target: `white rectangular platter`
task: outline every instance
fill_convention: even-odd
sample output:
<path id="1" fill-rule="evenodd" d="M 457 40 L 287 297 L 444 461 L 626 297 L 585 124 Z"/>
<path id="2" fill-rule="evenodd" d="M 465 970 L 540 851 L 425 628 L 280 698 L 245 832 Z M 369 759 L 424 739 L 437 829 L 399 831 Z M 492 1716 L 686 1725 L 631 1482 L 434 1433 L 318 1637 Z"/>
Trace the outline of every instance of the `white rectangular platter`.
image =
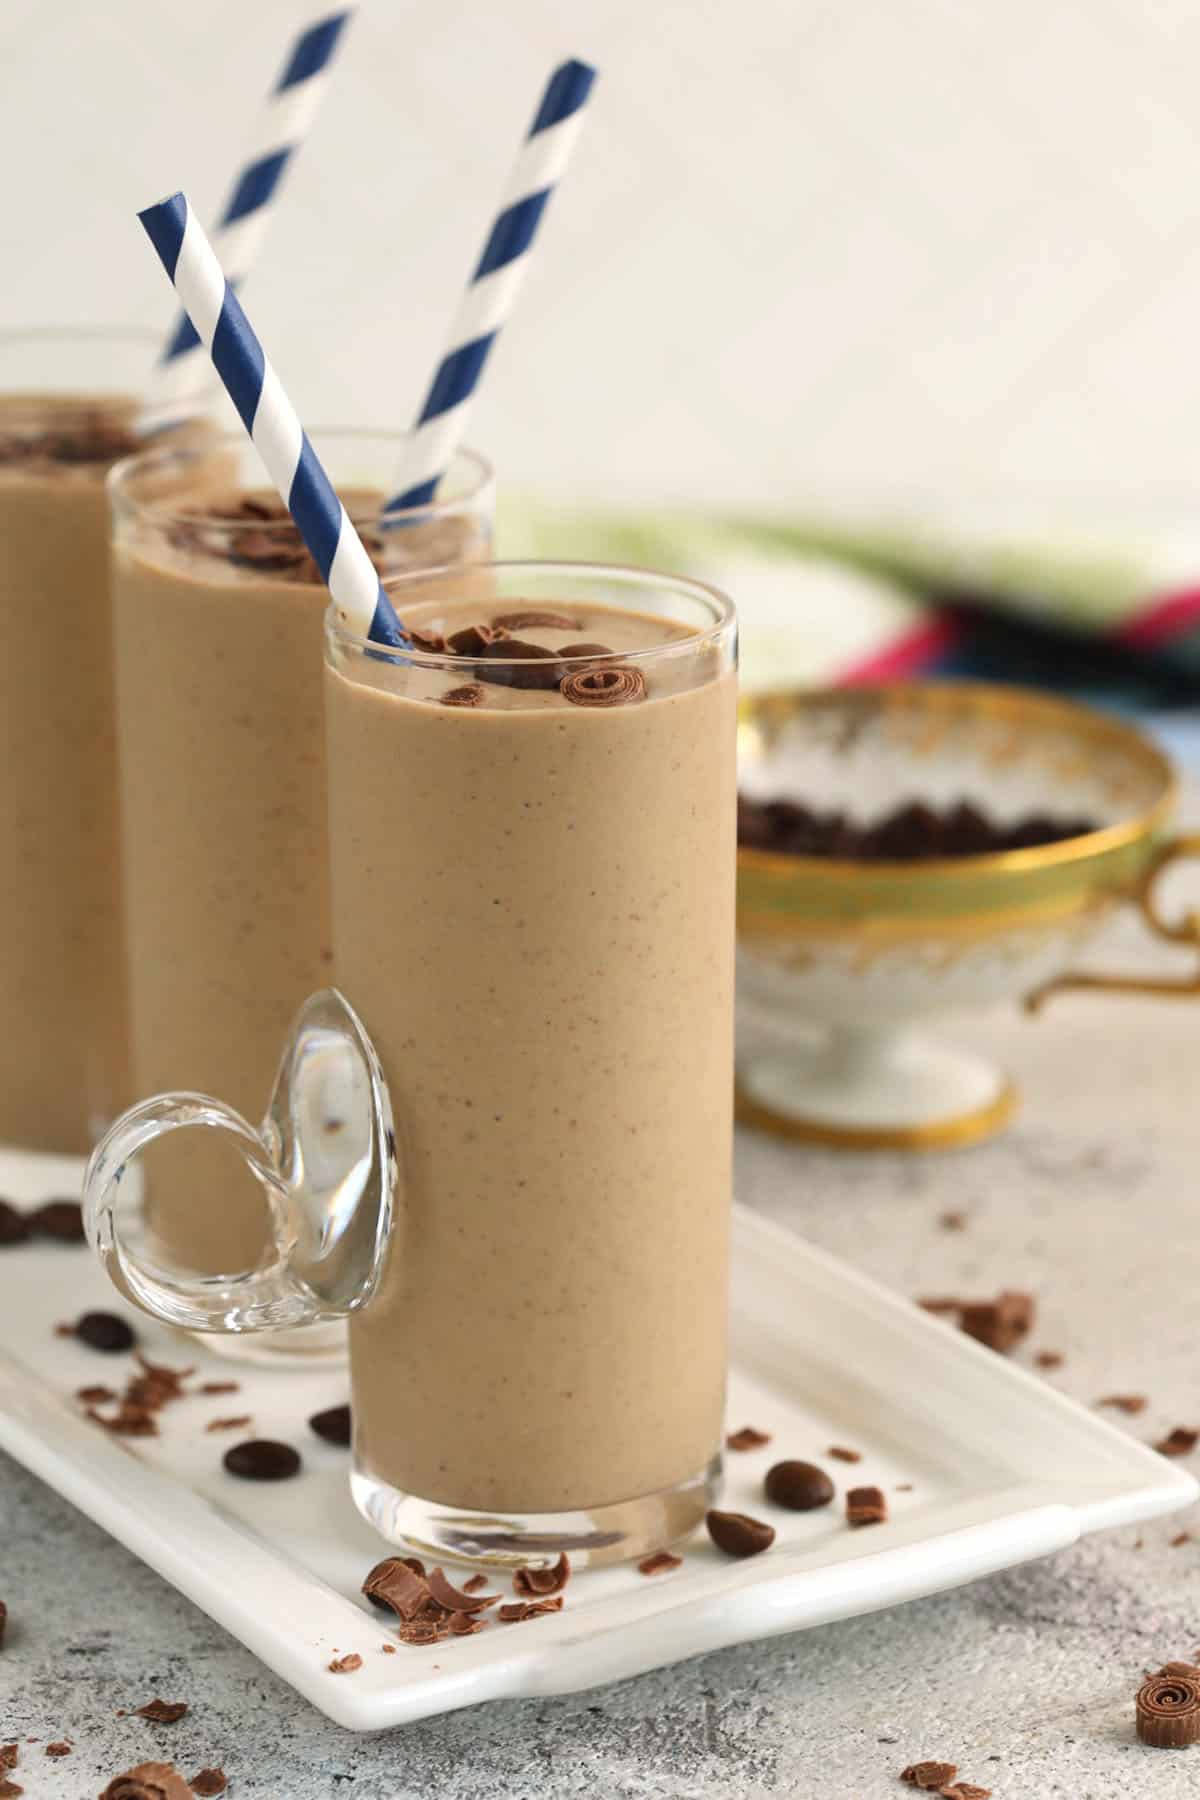
<path id="1" fill-rule="evenodd" d="M 237 1378 L 241 1391 L 216 1398 L 194 1394 L 162 1412 L 160 1439 L 118 1441 L 82 1417 L 74 1392 L 90 1382 L 121 1386 L 130 1359 L 98 1354 L 52 1330 L 88 1307 L 124 1310 L 86 1250 L 41 1244 L 0 1252 L 6 1305 L 0 1311 L 0 1444 L 200 1606 L 330 1718 L 351 1729 L 372 1731 L 503 1696 L 539 1695 L 591 1687 L 728 1645 L 891 1606 L 1065 1547 L 1084 1534 L 1184 1507 L 1198 1492 L 1192 1477 L 1014 1365 L 791 1235 L 739 1209 L 735 1217 L 730 1428 L 750 1424 L 773 1434 L 767 1449 L 728 1456 L 724 1505 L 769 1519 L 779 1535 L 765 1555 L 732 1563 L 699 1538 L 676 1571 L 648 1578 L 631 1569 L 583 1571 L 570 1581 L 561 1613 L 387 1656 L 387 1622 L 357 1595 L 364 1573 L 386 1550 L 353 1509 L 346 1487 L 347 1454 L 320 1442 L 305 1425 L 310 1413 L 346 1398 L 346 1373 L 234 1365 L 192 1342 L 138 1320 L 143 1350 L 155 1360 L 198 1366 L 195 1381 Z M 222 1470 L 222 1453 L 238 1436 L 204 1431 L 209 1418 L 251 1413 L 254 1434 L 293 1442 L 305 1460 L 300 1476 L 274 1486 L 239 1482 Z M 835 1504 L 813 1514 L 788 1514 L 762 1501 L 762 1475 L 783 1456 L 820 1461 L 838 1483 Z M 0 1192 L 29 1201 L 78 1189 L 79 1164 L 0 1154 Z M 885 1488 L 890 1522 L 852 1532 L 844 1522 L 843 1490 L 871 1483 Z M 351 1675 L 328 1672 L 332 1656 L 358 1651 L 364 1665 Z M 833 1444 L 862 1452 L 855 1465 L 828 1459 Z"/>

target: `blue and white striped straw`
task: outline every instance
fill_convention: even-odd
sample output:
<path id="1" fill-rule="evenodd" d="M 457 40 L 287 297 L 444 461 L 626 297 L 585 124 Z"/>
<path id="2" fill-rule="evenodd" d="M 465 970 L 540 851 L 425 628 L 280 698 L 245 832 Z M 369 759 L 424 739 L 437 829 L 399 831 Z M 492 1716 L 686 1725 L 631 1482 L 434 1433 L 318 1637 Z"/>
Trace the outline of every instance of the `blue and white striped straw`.
<path id="1" fill-rule="evenodd" d="M 209 242 L 183 194 L 178 193 L 138 215 L 196 331 L 332 595 L 342 621 L 353 632 L 393 647 L 411 643 L 394 611 L 370 559 L 320 463 Z"/>
<path id="2" fill-rule="evenodd" d="M 263 240 L 287 168 L 311 128 L 327 87 L 329 70 L 353 7 L 346 7 L 308 24 L 293 40 L 276 83 L 263 109 L 254 143 L 233 184 L 213 239 L 230 284 L 236 288 L 249 272 Z M 196 412 L 202 404 L 207 383 L 207 365 L 199 339 L 186 315 L 179 318 L 153 371 L 137 424 L 140 434 L 146 437 Z"/>
<path id="3" fill-rule="evenodd" d="M 552 191 L 565 170 L 583 119 L 583 110 L 596 76 L 593 67 L 572 59 L 559 66 L 551 76 L 515 165 L 503 201 L 452 326 L 448 347 L 440 363 L 415 426 L 407 438 L 391 493 L 383 505 L 383 517 L 430 503 L 463 438 L 464 429 L 487 357 L 512 309 L 528 267 L 532 245 Z"/>

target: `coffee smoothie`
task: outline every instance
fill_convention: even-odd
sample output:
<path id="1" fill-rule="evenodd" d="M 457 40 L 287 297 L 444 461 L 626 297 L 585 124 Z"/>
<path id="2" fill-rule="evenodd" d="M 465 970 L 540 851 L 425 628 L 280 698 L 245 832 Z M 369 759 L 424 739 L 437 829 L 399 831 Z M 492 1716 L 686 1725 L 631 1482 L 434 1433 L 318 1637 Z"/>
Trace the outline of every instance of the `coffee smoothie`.
<path id="1" fill-rule="evenodd" d="M 0 676 L 0 1141 L 64 1153 L 83 1153 L 128 1098 L 107 518 L 104 478 L 112 462 L 134 447 L 132 400 L 98 393 L 0 396 L 0 610 L 4 644 Z"/>
<path id="2" fill-rule="evenodd" d="M 127 917 L 134 946 L 130 985 L 134 1089 L 143 1096 L 178 1087 L 218 1092 L 256 1124 L 265 1111 L 281 1046 L 300 1003 L 334 978 L 329 898 L 322 667 L 326 590 L 282 504 L 264 488 L 254 455 L 237 442 L 206 451 L 136 458 L 114 475 L 114 612 Z M 233 1273 L 257 1263 L 265 1241 L 265 1212 L 259 1188 L 217 1139 L 193 1132 L 184 1145 L 153 1146 L 146 1156 L 147 1220 L 170 1262 L 206 1274 Z M 343 498 L 381 567 L 482 559 L 490 552 L 489 481 L 475 503 L 381 535 L 377 522 L 382 489 L 342 487 Z M 374 448 L 384 474 L 396 447 L 351 433 L 357 463 Z"/>
<path id="3" fill-rule="evenodd" d="M 635 611 L 657 578 L 629 575 L 627 588 L 575 582 L 576 599 L 538 593 L 498 566 L 512 596 L 486 609 L 475 600 L 423 603 L 399 583 L 392 596 L 419 649 L 405 664 L 379 662 L 331 626 L 327 684 L 336 981 L 371 1032 L 388 1080 L 402 1159 L 397 1221 L 382 1289 L 350 1325 L 359 1502 L 388 1530 L 375 1490 L 491 1515 L 597 1509 L 693 1483 L 711 1467 L 722 1438 L 730 1193 L 735 823 L 735 686 L 732 617 L 683 604 L 691 584 L 660 581 L 660 610 Z"/>

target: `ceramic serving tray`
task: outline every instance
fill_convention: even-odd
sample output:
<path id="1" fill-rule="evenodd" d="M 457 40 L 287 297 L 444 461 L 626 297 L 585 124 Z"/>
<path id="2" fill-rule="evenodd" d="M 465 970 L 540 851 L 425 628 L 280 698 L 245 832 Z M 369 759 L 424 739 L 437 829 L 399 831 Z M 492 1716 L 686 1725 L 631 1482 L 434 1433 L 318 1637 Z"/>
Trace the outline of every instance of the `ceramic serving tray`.
<path id="1" fill-rule="evenodd" d="M 1186 1473 L 1004 1359 L 790 1234 L 739 1209 L 734 1229 L 733 1352 L 728 1423 L 770 1432 L 769 1447 L 728 1455 L 725 1506 L 771 1520 L 779 1534 L 769 1552 L 735 1563 L 698 1538 L 677 1570 L 647 1578 L 633 1569 L 583 1571 L 569 1582 L 562 1612 L 425 1647 L 382 1648 L 395 1637 L 357 1590 L 384 1547 L 354 1511 L 346 1487 L 347 1454 L 320 1441 L 306 1427 L 309 1414 L 347 1398 L 345 1372 L 237 1365 L 146 1321 L 138 1321 L 143 1350 L 154 1360 L 197 1367 L 190 1389 L 205 1380 L 237 1379 L 239 1392 L 212 1398 L 193 1393 L 162 1411 L 158 1439 L 118 1440 L 84 1418 L 75 1391 L 97 1381 L 121 1387 L 131 1359 L 99 1354 L 52 1329 L 88 1307 L 121 1308 L 87 1251 L 49 1244 L 2 1251 L 5 1303 L 0 1320 L 0 1444 L 184 1593 L 334 1721 L 357 1731 L 383 1728 L 505 1696 L 531 1696 L 587 1688 L 745 1640 L 790 1632 L 943 1590 L 1074 1543 L 1082 1534 L 1162 1514 L 1193 1501 L 1198 1484 Z M 786 1456 L 820 1461 L 839 1487 L 834 1504 L 813 1514 L 789 1514 L 764 1504 L 761 1481 L 771 1462 Z M 302 1450 L 303 1473 L 275 1486 L 239 1482 L 222 1469 L 223 1450 L 248 1434 L 282 1439 Z M 30 1200 L 77 1189 L 80 1165 L 0 1155 L 0 1192 Z M 888 1499 L 888 1523 L 849 1530 L 842 1495 L 854 1485 L 880 1485 Z M 241 1433 L 206 1432 L 209 1419 L 250 1413 L 254 1426 Z M 330 1660 L 357 1651 L 363 1662 L 355 1673 L 330 1673 Z M 854 1465 L 828 1457 L 833 1444 L 861 1453 Z"/>

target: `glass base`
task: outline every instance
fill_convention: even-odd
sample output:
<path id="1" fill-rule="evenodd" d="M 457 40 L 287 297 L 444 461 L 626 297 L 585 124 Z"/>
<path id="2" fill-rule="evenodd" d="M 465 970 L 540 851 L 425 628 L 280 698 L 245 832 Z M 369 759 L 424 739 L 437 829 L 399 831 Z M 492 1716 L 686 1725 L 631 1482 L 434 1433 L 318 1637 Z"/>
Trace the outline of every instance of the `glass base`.
<path id="1" fill-rule="evenodd" d="M 670 1487 L 622 1502 L 569 1512 L 484 1515 L 410 1496 L 357 1468 L 351 1474 L 352 1495 L 361 1514 L 388 1542 L 411 1549 L 421 1556 L 485 1568 L 508 1567 L 553 1560 L 565 1550 L 576 1569 L 639 1559 L 679 1542 L 695 1530 L 720 1493 L 722 1465 L 719 1453 L 703 1470 Z"/>
<path id="2" fill-rule="evenodd" d="M 207 1350 L 228 1360 L 267 1367 L 308 1369 L 338 1365 L 346 1361 L 348 1354 L 348 1328 L 344 1321 L 339 1320 L 307 1326 L 299 1326 L 276 1331 L 224 1333 L 220 1332 L 188 1332 L 187 1336 Z"/>

